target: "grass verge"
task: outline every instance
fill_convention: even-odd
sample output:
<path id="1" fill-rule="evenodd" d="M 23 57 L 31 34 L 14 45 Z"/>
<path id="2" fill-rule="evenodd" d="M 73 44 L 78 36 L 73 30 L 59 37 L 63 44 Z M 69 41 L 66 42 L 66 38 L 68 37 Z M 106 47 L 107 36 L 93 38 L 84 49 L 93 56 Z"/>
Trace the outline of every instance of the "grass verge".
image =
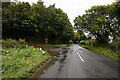
<path id="1" fill-rule="evenodd" d="M 14 40 L 8 40 L 6 41 L 2 41 L 3 45 L 2 54 L 2 78 L 29 78 L 32 74 L 33 73 L 37 70 L 37 68 L 44 64 L 45 62 L 49 60 L 50 56 L 45 50 L 45 53 L 43 56 L 42 52 L 43 54 L 43 50 L 38 49 L 40 48 L 35 48 L 31 46 L 26 46 L 25 43 L 16 41 Z"/>
<path id="2" fill-rule="evenodd" d="M 92 51 L 100 54 L 110 58 L 116 61 L 120 62 L 120 54 L 119 54 L 115 52 L 114 52 L 108 48 L 102 47 L 93 47 L 86 45 L 80 45 L 80 44 L 78 45 L 84 48 L 88 49 Z"/>

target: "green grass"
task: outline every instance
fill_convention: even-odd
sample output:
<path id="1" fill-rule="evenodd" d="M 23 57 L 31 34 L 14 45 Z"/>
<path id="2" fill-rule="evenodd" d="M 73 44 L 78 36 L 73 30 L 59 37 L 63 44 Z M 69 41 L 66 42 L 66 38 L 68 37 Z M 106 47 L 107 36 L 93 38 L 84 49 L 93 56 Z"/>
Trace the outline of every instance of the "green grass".
<path id="1" fill-rule="evenodd" d="M 100 54 L 108 57 L 116 61 L 120 61 L 120 54 L 119 54 L 115 52 L 114 52 L 108 48 L 102 47 L 93 47 L 85 45 L 80 45 L 80 46 L 90 50 L 92 51 Z"/>
<path id="2" fill-rule="evenodd" d="M 52 47 L 63 47 L 68 45 L 66 44 L 55 44 L 57 45 L 49 44 L 33 44 L 35 46 L 39 46 Z M 29 45 L 33 45 L 31 44 L 33 43 L 29 43 Z"/>
<path id="3" fill-rule="evenodd" d="M 37 70 L 37 68 L 44 64 L 47 60 L 48 61 L 51 56 L 45 51 L 45 55 L 42 54 L 43 50 L 38 49 L 40 48 L 36 48 L 29 46 L 25 46 L 23 43 L 22 46 L 19 42 L 18 44 L 11 43 L 8 41 L 6 41 L 4 45 L 4 41 L 3 43 L 3 47 L 4 47 L 2 50 L 2 78 L 29 78 L 32 74 L 33 73 Z M 14 44 L 14 46 L 16 47 L 12 47 L 12 46 L 8 48 L 8 44 L 5 44 L 8 42 L 9 42 L 9 46 Z M 15 46 L 16 45 L 20 45 L 20 48 L 19 46 Z"/>

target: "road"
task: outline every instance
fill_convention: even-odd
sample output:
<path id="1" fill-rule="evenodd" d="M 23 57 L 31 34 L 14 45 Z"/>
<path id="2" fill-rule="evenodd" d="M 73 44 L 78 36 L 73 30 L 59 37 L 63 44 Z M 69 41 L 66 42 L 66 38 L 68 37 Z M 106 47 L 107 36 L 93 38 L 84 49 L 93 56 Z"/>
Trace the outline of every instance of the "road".
<path id="1" fill-rule="evenodd" d="M 74 45 L 67 46 L 62 49 L 58 56 L 55 57 L 56 61 L 47 68 L 42 75 L 39 76 L 39 78 L 118 78 L 118 63 L 102 55 L 100 55 L 96 53 L 94 53 L 77 45 L 78 44 L 74 44 Z"/>

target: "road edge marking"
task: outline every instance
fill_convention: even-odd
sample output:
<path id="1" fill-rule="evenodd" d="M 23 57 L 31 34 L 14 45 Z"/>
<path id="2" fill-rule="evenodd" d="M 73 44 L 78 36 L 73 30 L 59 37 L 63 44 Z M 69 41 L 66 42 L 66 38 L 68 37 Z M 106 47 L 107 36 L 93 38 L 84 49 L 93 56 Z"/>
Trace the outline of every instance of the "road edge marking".
<path id="1" fill-rule="evenodd" d="M 83 58 L 82 58 L 78 52 L 77 53 L 77 54 L 82 61 L 84 62 Z"/>

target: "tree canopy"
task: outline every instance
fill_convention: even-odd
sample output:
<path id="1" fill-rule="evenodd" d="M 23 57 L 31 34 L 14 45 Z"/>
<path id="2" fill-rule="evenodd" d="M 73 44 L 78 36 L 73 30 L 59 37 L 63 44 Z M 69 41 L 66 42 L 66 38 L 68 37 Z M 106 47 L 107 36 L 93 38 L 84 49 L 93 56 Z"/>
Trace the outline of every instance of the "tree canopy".
<path id="1" fill-rule="evenodd" d="M 73 36 L 74 30 L 73 32 L 73 27 L 70 22 L 66 13 L 65 13 L 59 8 L 55 8 L 55 5 L 51 5 L 48 7 L 47 7 L 42 3 L 33 4 L 32 6 L 27 2 L 20 2 L 18 3 L 13 3 L 9 5 L 4 7 L 4 4 L 3 7 L 3 17 L 2 21 L 3 25 L 3 38 L 15 38 L 15 39 L 19 38 L 23 38 L 27 40 L 38 40 L 40 42 L 44 42 L 45 38 L 48 38 L 48 42 L 51 43 L 66 43 L 70 41 L 68 40 L 71 40 Z"/>
<path id="2" fill-rule="evenodd" d="M 113 39 L 118 37 L 119 31 L 120 29 L 118 23 L 118 19 L 115 17 L 111 16 L 113 11 L 113 6 L 116 6 L 113 4 L 109 5 L 106 6 L 104 5 L 98 6 L 93 6 L 91 9 L 87 10 L 86 9 L 86 14 L 85 14 L 81 16 L 76 17 L 75 21 L 74 19 L 75 27 L 76 29 L 80 29 L 84 31 L 89 33 L 90 36 L 95 36 L 96 40 L 97 43 L 99 44 L 104 43 L 108 43 L 110 41 L 110 37 L 113 37 Z"/>

